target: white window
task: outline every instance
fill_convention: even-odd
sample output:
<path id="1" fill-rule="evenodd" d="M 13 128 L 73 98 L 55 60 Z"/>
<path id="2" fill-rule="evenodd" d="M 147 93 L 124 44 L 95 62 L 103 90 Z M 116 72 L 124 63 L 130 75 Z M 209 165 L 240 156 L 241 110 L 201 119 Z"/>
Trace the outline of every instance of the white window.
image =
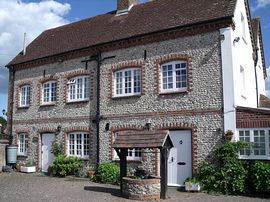
<path id="1" fill-rule="evenodd" d="M 142 160 L 142 154 L 141 149 L 137 148 L 132 148 L 134 149 L 128 149 L 128 151 L 127 160 L 132 161 L 138 161 Z M 119 160 L 119 157 L 116 151 L 114 149 L 113 156 L 114 160 Z"/>
<path id="2" fill-rule="evenodd" d="M 242 36 L 245 41 L 246 37 L 246 24 L 244 23 L 246 23 L 245 20 L 245 19 L 242 13 L 241 14 L 241 22 Z"/>
<path id="3" fill-rule="evenodd" d="M 68 154 L 71 156 L 77 156 L 83 158 L 87 158 L 89 157 L 90 149 L 90 143 L 89 134 L 87 133 L 79 132 L 76 132 L 68 134 L 68 143 L 69 141 L 68 150 Z"/>
<path id="4" fill-rule="evenodd" d="M 42 92 L 43 90 L 42 95 L 43 95 L 42 102 L 44 104 L 51 104 L 56 102 L 56 93 L 57 85 L 56 81 L 49 81 L 43 84 Z"/>
<path id="5" fill-rule="evenodd" d="M 87 100 L 89 99 L 90 91 L 89 77 L 87 76 L 79 76 L 77 77 L 76 77 L 69 79 L 68 84 L 68 101 L 72 102 L 73 101 L 82 101 Z"/>
<path id="6" fill-rule="evenodd" d="M 28 107 L 30 104 L 30 85 L 25 85 L 21 87 L 20 90 L 20 107 Z"/>
<path id="7" fill-rule="evenodd" d="M 161 65 L 161 92 L 177 92 L 186 91 L 187 89 L 187 62 L 185 61 L 171 61 L 173 62 L 166 63 Z"/>
<path id="8" fill-rule="evenodd" d="M 132 148 L 134 149 L 128 149 L 128 153 L 127 160 L 134 160 L 136 161 L 141 160 L 141 156 L 142 158 L 141 153 L 141 149 L 137 148 Z"/>
<path id="9" fill-rule="evenodd" d="M 239 157 L 245 159 L 270 159 L 270 150 L 269 152 L 270 144 L 270 129 L 239 129 L 238 134 L 238 140 L 243 141 L 249 143 L 249 146 L 244 149 L 240 150 Z"/>
<path id="10" fill-rule="evenodd" d="M 141 93 L 141 69 L 139 68 L 127 68 L 129 69 L 125 69 L 117 71 L 114 74 L 114 86 L 115 91 L 114 93 L 115 97 L 125 96 L 140 95 Z"/>
<path id="11" fill-rule="evenodd" d="M 18 136 L 18 155 L 27 155 L 28 141 L 28 135 L 24 133 L 20 133 Z"/>

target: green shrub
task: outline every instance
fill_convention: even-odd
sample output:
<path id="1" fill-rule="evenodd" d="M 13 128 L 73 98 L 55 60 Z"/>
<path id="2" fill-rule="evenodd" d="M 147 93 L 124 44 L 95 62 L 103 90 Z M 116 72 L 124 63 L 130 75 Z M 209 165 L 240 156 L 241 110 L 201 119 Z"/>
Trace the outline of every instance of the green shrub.
<path id="1" fill-rule="evenodd" d="M 63 155 L 59 155 L 57 156 L 56 156 L 53 162 L 52 168 L 53 174 L 60 177 L 64 177 L 68 175 L 74 175 L 77 171 L 83 167 L 83 163 L 82 160 L 77 157 Z"/>
<path id="2" fill-rule="evenodd" d="M 195 176 L 201 183 L 204 189 L 208 191 L 222 192 L 227 194 L 232 193 L 242 193 L 246 192 L 246 187 L 245 185 L 246 181 L 247 173 L 244 162 L 238 159 L 238 154 L 239 150 L 247 146 L 247 144 L 240 142 L 230 142 L 228 141 L 213 151 L 214 159 L 213 163 L 205 162 L 199 167 L 198 172 Z"/>
<path id="3" fill-rule="evenodd" d="M 51 152 L 55 155 L 54 156 L 64 155 L 64 151 L 63 146 L 62 144 L 53 143 L 52 146 Z"/>
<path id="4" fill-rule="evenodd" d="M 269 163 L 261 162 L 257 162 L 252 166 L 251 167 L 251 173 L 250 171 L 252 183 L 255 188 L 256 191 L 262 193 L 270 193 L 270 165 Z"/>
<path id="5" fill-rule="evenodd" d="M 112 162 L 103 162 L 105 163 L 101 163 L 98 167 L 93 178 L 93 181 L 100 183 L 106 183 L 115 184 L 119 184 L 120 180 L 120 170 L 118 165 Z"/>

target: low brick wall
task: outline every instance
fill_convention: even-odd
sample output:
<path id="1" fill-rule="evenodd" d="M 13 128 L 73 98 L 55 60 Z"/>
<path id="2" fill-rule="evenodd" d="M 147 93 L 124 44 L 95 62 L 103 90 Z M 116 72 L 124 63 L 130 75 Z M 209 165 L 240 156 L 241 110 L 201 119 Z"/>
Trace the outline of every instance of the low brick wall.
<path id="1" fill-rule="evenodd" d="M 146 179 L 134 179 L 126 177 L 123 178 L 123 183 L 122 192 L 124 197 L 129 199 L 136 200 L 146 201 L 153 200 L 159 200 L 160 198 L 160 193 L 161 189 L 160 182 L 160 178 Z"/>
<path id="2" fill-rule="evenodd" d="M 0 140 L 0 172 L 2 172 L 2 168 L 5 164 L 6 166 L 6 145 L 8 145 L 8 140 Z"/>

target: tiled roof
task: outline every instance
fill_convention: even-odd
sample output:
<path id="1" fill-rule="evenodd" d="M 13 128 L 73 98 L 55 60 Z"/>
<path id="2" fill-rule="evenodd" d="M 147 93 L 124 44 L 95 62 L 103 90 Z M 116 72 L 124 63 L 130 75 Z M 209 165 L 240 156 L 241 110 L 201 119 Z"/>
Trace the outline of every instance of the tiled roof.
<path id="1" fill-rule="evenodd" d="M 270 99 L 264 95 L 260 94 L 260 107 L 265 108 L 270 108 Z"/>
<path id="2" fill-rule="evenodd" d="M 45 31 L 32 42 L 26 49 L 26 55 L 17 55 L 9 64 L 9 65 L 21 63 L 62 53 L 93 46 L 100 44 L 157 32 L 164 30 L 185 26 L 190 26 L 198 23 L 202 23 L 232 17 L 235 9 L 236 0 L 156 0 L 150 2 L 134 6 L 127 15 L 116 16 L 116 11 L 94 17 L 76 22 L 56 28 Z"/>
<path id="3" fill-rule="evenodd" d="M 142 131 L 122 131 L 118 133 L 117 134 L 115 141 L 113 144 L 113 148 L 161 148 L 165 145 L 166 141 L 169 141 L 169 145 L 173 146 L 172 142 L 169 135 L 169 131 L 165 130 L 149 131 L 146 130 Z"/>
<path id="4" fill-rule="evenodd" d="M 256 18 L 251 19 L 252 32 L 253 36 L 254 44 L 257 49 L 258 39 L 259 37 L 259 45 L 261 50 L 260 54 L 261 52 L 262 63 L 264 70 L 264 75 L 266 79 L 267 75 L 265 63 L 264 51 L 263 47 L 263 43 L 261 31 L 260 22 L 260 17 L 256 17 Z"/>

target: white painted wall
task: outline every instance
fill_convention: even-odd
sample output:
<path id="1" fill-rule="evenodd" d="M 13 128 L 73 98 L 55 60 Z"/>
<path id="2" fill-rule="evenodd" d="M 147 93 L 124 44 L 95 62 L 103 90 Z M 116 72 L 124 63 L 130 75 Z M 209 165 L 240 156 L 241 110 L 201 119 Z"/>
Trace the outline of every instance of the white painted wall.
<path id="1" fill-rule="evenodd" d="M 223 82 L 224 110 L 224 131 L 231 130 L 236 131 L 236 119 L 235 106 L 242 106 L 246 107 L 257 108 L 256 86 L 255 73 L 252 44 L 250 32 L 248 22 L 247 16 L 247 12 L 245 7 L 244 0 L 238 0 L 236 6 L 234 15 L 235 29 L 229 28 L 225 28 L 220 30 L 220 34 L 224 35 L 225 39 L 221 41 L 222 68 L 223 78 Z M 264 88 L 263 84 L 264 80 L 261 81 L 262 76 L 260 71 L 258 79 L 260 79 L 260 84 L 260 88 Z M 243 32 L 242 17 L 244 21 L 245 32 Z"/>
<path id="2" fill-rule="evenodd" d="M 240 37 L 240 41 L 235 43 L 234 44 L 234 49 L 235 56 L 233 62 L 233 70 L 235 77 L 234 85 L 235 89 L 235 105 L 240 106 L 256 108 L 257 106 L 256 89 L 255 70 L 254 66 L 253 53 L 251 37 L 248 22 L 247 16 L 247 12 L 245 7 L 244 0 L 238 0 L 237 3 L 235 12 L 234 16 L 235 28 L 232 35 L 235 37 Z M 245 82 L 245 90 L 240 89 L 242 85 L 241 78 L 240 67 L 244 68 Z M 244 35 L 242 32 L 242 28 L 241 15 L 243 15 L 246 29 Z"/>

